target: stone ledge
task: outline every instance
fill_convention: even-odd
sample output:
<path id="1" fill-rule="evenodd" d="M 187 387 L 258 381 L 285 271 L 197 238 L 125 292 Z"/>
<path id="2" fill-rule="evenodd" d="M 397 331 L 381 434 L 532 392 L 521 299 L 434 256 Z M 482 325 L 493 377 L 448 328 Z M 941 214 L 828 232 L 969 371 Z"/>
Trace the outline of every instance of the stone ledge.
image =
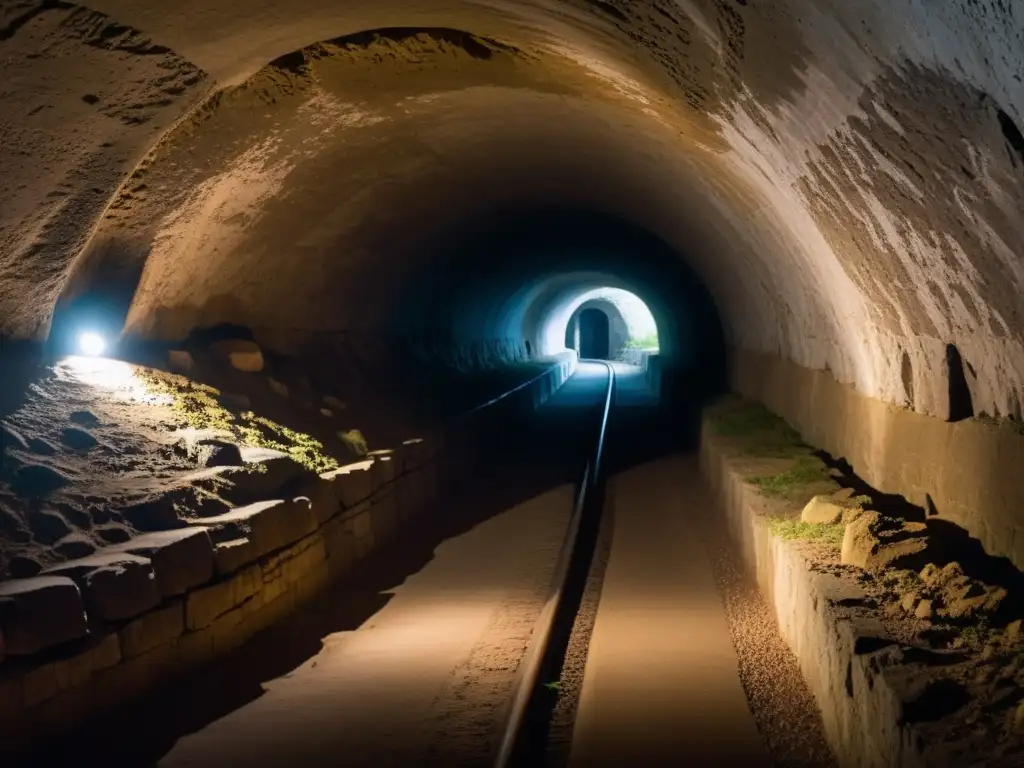
<path id="1" fill-rule="evenodd" d="M 0 721 L 5 758 L 15 758 L 41 739 L 60 735 L 119 703 L 145 693 L 175 676 L 211 662 L 292 613 L 398 534 L 400 526 L 434 504 L 444 483 L 458 480 L 474 466 L 480 455 L 470 454 L 453 477 L 449 472 L 451 446 L 444 434 L 406 442 L 398 452 L 343 467 L 301 487 L 295 499 L 257 504 L 227 513 L 223 520 L 197 519 L 190 528 L 139 539 L 85 560 L 73 572 L 77 576 L 127 562 L 146 575 L 152 586 L 145 598 L 154 604 L 137 616 L 128 610 L 113 611 L 107 619 L 117 624 L 89 637 L 82 592 L 72 579 L 50 576 L 0 584 L 0 631 L 10 650 L 21 650 L 26 658 L 0 663 Z M 547 381 L 542 400 L 556 390 L 575 369 L 575 356 L 551 367 L 532 389 Z M 27 619 L 38 619 L 43 645 L 24 642 L 18 630 Z M 49 626 L 54 615 L 52 599 L 60 601 L 62 622 Z M 210 540 L 218 524 L 234 536 Z M 486 422 L 485 416 L 468 429 L 472 438 Z M 119 586 L 124 574 L 115 573 L 114 586 Z M 94 592 L 97 585 L 83 579 L 86 588 Z M 210 574 L 199 584 L 200 573 Z"/>
<path id="2" fill-rule="evenodd" d="M 745 481 L 751 463 L 730 441 L 716 436 L 706 416 L 701 430 L 700 469 L 719 500 L 719 509 L 726 515 L 729 531 L 757 585 L 775 614 L 781 633 L 794 655 L 820 709 L 827 738 L 841 766 L 899 766 L 903 768 L 924 768 L 928 764 L 913 726 L 902 722 L 904 698 L 893 669 L 880 657 L 895 644 L 885 641 L 881 627 L 842 608 L 860 598 L 849 594 L 849 586 L 828 574 L 812 572 L 810 560 L 792 543 L 773 536 L 765 509 L 777 504 Z M 801 505 L 791 504 L 797 516 Z"/>

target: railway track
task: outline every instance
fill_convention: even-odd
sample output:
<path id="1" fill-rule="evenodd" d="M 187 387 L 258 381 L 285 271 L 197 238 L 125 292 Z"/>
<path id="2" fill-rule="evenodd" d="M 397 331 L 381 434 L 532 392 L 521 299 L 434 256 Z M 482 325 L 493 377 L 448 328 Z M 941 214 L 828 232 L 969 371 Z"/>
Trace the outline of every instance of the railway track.
<path id="1" fill-rule="evenodd" d="M 584 595 L 598 542 L 604 501 L 603 463 L 608 424 L 615 392 L 615 371 L 611 364 L 600 361 L 585 361 L 602 363 L 607 370 L 608 378 L 594 442 L 575 495 L 573 510 L 555 569 L 550 592 L 538 618 L 530 643 L 520 664 L 506 714 L 494 763 L 495 768 L 509 768 L 513 766 L 538 766 L 546 763 L 552 722 L 559 696 L 556 682 L 560 679 L 577 617 Z"/>

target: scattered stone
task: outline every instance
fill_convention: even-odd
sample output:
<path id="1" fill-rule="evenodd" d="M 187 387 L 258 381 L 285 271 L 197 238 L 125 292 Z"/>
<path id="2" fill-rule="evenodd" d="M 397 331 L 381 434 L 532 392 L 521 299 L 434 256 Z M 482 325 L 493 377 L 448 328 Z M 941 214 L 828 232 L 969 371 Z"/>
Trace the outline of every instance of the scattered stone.
<path id="1" fill-rule="evenodd" d="M 880 571 L 887 568 L 902 569 L 917 569 L 927 562 L 931 553 L 925 525 L 916 523 L 907 523 L 882 517 L 878 512 L 866 512 L 846 527 L 841 554 L 841 563 L 857 566 L 869 571 Z"/>
<path id="2" fill-rule="evenodd" d="M 248 538 L 238 538 L 216 543 L 215 549 L 216 572 L 221 575 L 227 575 L 258 559 L 259 554 L 256 548 Z"/>
<path id="3" fill-rule="evenodd" d="M 93 525 L 93 520 L 90 514 L 86 511 L 80 509 L 68 503 L 56 504 L 57 508 L 68 522 L 75 528 L 80 529 L 91 529 Z"/>
<path id="4" fill-rule="evenodd" d="M 224 340 L 213 343 L 210 350 L 226 361 L 236 370 L 253 373 L 262 371 L 264 367 L 264 359 L 260 348 L 255 342 L 246 340 Z"/>
<path id="5" fill-rule="evenodd" d="M 43 575 L 65 576 L 78 584 L 90 612 L 107 621 L 116 621 L 131 618 L 155 607 L 161 599 L 152 563 L 146 558 L 126 553 L 102 551 L 88 557 L 70 561 L 48 568 Z"/>
<path id="6" fill-rule="evenodd" d="M 837 491 L 834 492 L 828 497 L 830 501 L 841 504 L 848 502 L 854 497 L 855 493 L 854 489 L 848 487 L 846 488 L 841 488 Z"/>
<path id="7" fill-rule="evenodd" d="M 849 507 L 843 509 L 841 522 L 847 525 L 853 523 L 865 514 L 866 510 L 859 507 Z"/>
<path id="8" fill-rule="evenodd" d="M 61 437 L 63 443 L 74 451 L 83 451 L 97 446 L 97 441 L 88 431 L 75 427 L 69 427 L 62 430 Z"/>
<path id="9" fill-rule="evenodd" d="M 156 531 L 179 527 L 180 521 L 171 497 L 164 496 L 159 498 L 141 502 L 121 510 L 124 517 L 135 528 L 142 531 Z"/>
<path id="10" fill-rule="evenodd" d="M 9 448 L 13 448 L 23 450 L 29 450 L 29 445 L 25 438 L 16 430 L 8 424 L 0 422 L 0 453 Z"/>
<path id="11" fill-rule="evenodd" d="M 0 583 L 0 631 L 4 638 L 6 654 L 12 656 L 32 655 L 42 650 L 84 637 L 88 631 L 81 593 L 77 585 L 71 579 L 55 576 L 39 576 L 33 578 L 17 579 Z"/>
<path id="12" fill-rule="evenodd" d="M 866 568 L 873 570 L 883 570 L 887 568 L 905 568 L 926 560 L 930 554 L 928 540 L 923 537 L 918 537 L 882 544 L 869 556 Z"/>
<path id="13" fill-rule="evenodd" d="M 917 593 L 911 592 L 904 595 L 901 601 L 901 605 L 905 611 L 910 612 L 914 611 L 920 599 Z"/>
<path id="14" fill-rule="evenodd" d="M 96 545 L 87 537 L 79 533 L 72 533 L 59 541 L 54 547 L 55 551 L 65 558 L 72 559 L 83 558 L 95 553 L 97 549 Z"/>
<path id="15" fill-rule="evenodd" d="M 827 496 L 816 495 L 805 506 L 801 514 L 801 521 L 806 523 L 831 525 L 839 522 L 842 516 L 843 510 L 840 506 L 830 501 Z"/>
<path id="16" fill-rule="evenodd" d="M 187 373 L 192 371 L 195 365 L 194 358 L 188 351 L 180 350 L 170 350 L 168 353 L 168 362 L 170 370 L 180 373 Z"/>
<path id="17" fill-rule="evenodd" d="M 99 418 L 89 411 L 75 411 L 69 417 L 72 422 L 80 426 L 89 427 L 94 427 L 100 424 Z"/>
<path id="18" fill-rule="evenodd" d="M 373 460 L 367 460 L 343 466 L 320 476 L 333 484 L 335 495 L 343 509 L 350 509 L 371 496 L 374 491 L 373 480 L 371 472 Z"/>
<path id="19" fill-rule="evenodd" d="M 246 503 L 252 501 L 271 499 L 291 498 L 298 493 L 300 486 L 315 475 L 286 454 L 268 449 L 243 448 L 242 453 L 243 467 L 223 473 L 220 477 L 230 480 L 234 486 L 221 494 L 232 503 Z"/>
<path id="20" fill-rule="evenodd" d="M 919 576 L 923 582 L 929 585 L 933 585 L 937 581 L 941 574 L 941 569 L 933 563 L 927 563 L 921 570 Z"/>
<path id="21" fill-rule="evenodd" d="M 958 619 L 971 618 L 980 613 L 993 613 L 997 611 L 1001 603 L 1006 596 L 1006 590 L 999 587 L 991 587 L 981 593 L 953 599 L 947 602 L 946 613 L 951 618 Z"/>
<path id="22" fill-rule="evenodd" d="M 95 529 L 96 535 L 103 541 L 109 544 L 115 544 L 127 541 L 131 538 L 131 534 L 123 527 L 115 524 L 113 525 L 105 526 Z"/>
<path id="23" fill-rule="evenodd" d="M 846 527 L 841 550 L 841 560 L 843 564 L 854 565 L 862 568 L 866 567 L 868 559 L 875 550 L 879 543 L 877 536 L 873 532 L 871 527 L 879 522 L 880 516 L 875 511 L 864 515 Z"/>
<path id="24" fill-rule="evenodd" d="M 243 460 L 239 448 L 236 444 L 221 440 L 213 439 L 205 439 L 198 442 L 196 446 L 196 451 L 199 465 L 206 467 L 233 466 L 242 466 Z"/>
<path id="25" fill-rule="evenodd" d="M 45 496 L 66 485 L 71 481 L 70 477 L 52 467 L 36 464 L 29 464 L 18 469 L 12 484 L 12 491 L 21 496 L 39 497 Z"/>
<path id="26" fill-rule="evenodd" d="M 925 620 L 930 620 L 934 614 L 933 601 L 929 599 L 923 599 L 918 602 L 914 610 L 914 614 L 918 619 Z"/>
<path id="27" fill-rule="evenodd" d="M 44 456 L 51 456 L 57 453 L 57 449 L 52 444 L 40 438 L 34 438 L 29 438 L 28 447 L 33 453 Z"/>
<path id="28" fill-rule="evenodd" d="M 309 499 L 300 498 L 293 500 L 279 500 L 259 502 L 235 509 L 214 518 L 205 519 L 203 523 L 214 529 L 223 527 L 235 538 L 248 538 L 257 553 L 261 556 L 288 546 L 316 530 L 317 524 Z"/>
<path id="29" fill-rule="evenodd" d="M 179 595 L 191 588 L 209 581 L 214 572 L 214 550 L 208 531 L 200 526 L 141 535 L 121 544 L 108 547 L 107 552 L 122 552 L 145 557 L 151 561 L 161 595 L 167 597 Z"/>
<path id="30" fill-rule="evenodd" d="M 42 571 L 43 565 L 35 559 L 26 555 L 13 555 L 8 562 L 8 571 L 13 578 L 18 579 L 24 579 L 36 576 Z"/>
<path id="31" fill-rule="evenodd" d="M 267 377 L 267 382 L 269 387 L 273 392 L 282 397 L 287 398 L 289 394 L 289 389 L 287 385 L 271 377 Z"/>
<path id="32" fill-rule="evenodd" d="M 63 516 L 55 510 L 49 509 L 44 509 L 27 514 L 27 523 L 37 541 L 46 545 L 52 545 L 70 533 L 72 529 Z"/>

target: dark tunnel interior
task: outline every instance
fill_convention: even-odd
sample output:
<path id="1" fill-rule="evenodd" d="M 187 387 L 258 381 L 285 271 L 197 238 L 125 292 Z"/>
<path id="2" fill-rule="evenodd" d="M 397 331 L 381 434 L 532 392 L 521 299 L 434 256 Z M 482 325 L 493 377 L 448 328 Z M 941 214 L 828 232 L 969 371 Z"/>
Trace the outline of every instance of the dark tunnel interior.
<path id="1" fill-rule="evenodd" d="M 6 0 L 0 10 L 0 755 L 33 766 L 415 765 L 496 766 L 749 765 L 782 768 L 1016 766 L 1024 753 L 1024 175 L 1024 14 L 1007 0 L 307 0 L 300 6 L 269 0 Z"/>

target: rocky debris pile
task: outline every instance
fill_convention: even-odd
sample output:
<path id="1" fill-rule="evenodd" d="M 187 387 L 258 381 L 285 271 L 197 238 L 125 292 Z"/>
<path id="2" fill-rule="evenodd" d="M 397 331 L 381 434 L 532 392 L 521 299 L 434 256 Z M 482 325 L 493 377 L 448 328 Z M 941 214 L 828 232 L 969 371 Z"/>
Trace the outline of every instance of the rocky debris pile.
<path id="1" fill-rule="evenodd" d="M 834 494 L 813 496 L 801 512 L 801 522 L 843 530 L 839 563 L 816 563 L 815 568 L 851 581 L 849 594 L 858 596 L 842 609 L 845 615 L 869 628 L 875 661 L 901 702 L 902 718 L 933 746 L 944 744 L 952 756 L 961 742 L 970 753 L 982 739 L 996 744 L 991 753 L 1001 760 L 1020 749 L 1024 731 L 1024 603 L 1012 598 L 1012 587 L 973 576 L 977 564 L 973 560 L 969 569 L 956 559 L 956 547 L 930 531 L 927 523 L 910 521 L 869 509 L 870 501 L 845 489 Z M 806 556 L 821 558 L 821 554 L 807 550 Z"/>
<path id="2" fill-rule="evenodd" d="M 945 620 L 961 622 L 999 615 L 1009 593 L 1003 586 L 986 584 L 965 574 L 960 564 L 955 561 L 940 567 L 933 563 L 926 564 L 919 573 L 905 572 L 898 574 L 901 588 L 897 594 L 901 608 L 921 619 L 938 621 Z"/>
<path id="3" fill-rule="evenodd" d="M 978 619 L 988 620 L 1005 613 L 1008 591 L 1004 586 L 986 583 L 967 574 L 958 561 L 944 561 L 949 554 L 924 523 L 904 520 L 864 508 L 864 499 L 854 499 L 849 488 L 834 494 L 814 496 L 803 509 L 800 520 L 806 524 L 844 526 L 840 557 L 841 564 L 861 569 L 882 587 L 879 598 L 890 614 L 906 613 L 922 621 L 963 623 Z M 1019 610 L 1024 616 L 1024 605 Z"/>
<path id="4" fill-rule="evenodd" d="M 841 552 L 841 562 L 875 572 L 890 568 L 915 570 L 924 566 L 934 553 L 925 523 L 911 522 L 883 515 L 875 511 L 865 510 L 851 516 L 846 525 Z"/>

